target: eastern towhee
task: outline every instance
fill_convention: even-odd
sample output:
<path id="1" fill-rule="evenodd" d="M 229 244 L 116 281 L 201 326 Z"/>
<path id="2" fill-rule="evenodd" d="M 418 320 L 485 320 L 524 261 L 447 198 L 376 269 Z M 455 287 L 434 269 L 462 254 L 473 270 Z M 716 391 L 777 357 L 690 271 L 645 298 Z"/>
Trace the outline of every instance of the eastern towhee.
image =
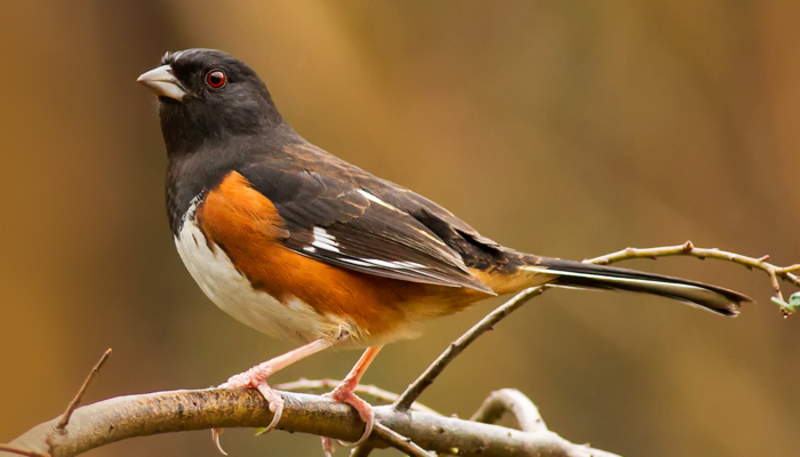
<path id="1" fill-rule="evenodd" d="M 748 297 L 725 288 L 672 277 L 520 253 L 488 239 L 441 206 L 405 188 L 372 175 L 307 142 L 286 123 L 277 110 L 264 83 L 252 69 L 230 55 L 215 50 L 193 49 L 164 55 L 161 66 L 141 75 L 138 80 L 158 96 L 160 121 L 168 157 L 167 202 L 170 225 L 179 254 L 194 279 L 213 302 L 236 319 L 264 333 L 302 343 L 300 347 L 230 378 L 223 386 L 256 388 L 267 398 L 275 414 L 269 430 L 280 421 L 282 398 L 267 385 L 265 378 L 289 364 L 336 344 L 368 349 L 349 374 L 329 396 L 354 406 L 367 424 L 362 440 L 370 434 L 374 420 L 371 407 L 352 393 L 366 369 L 384 343 L 415 336 L 424 321 L 456 312 L 479 300 L 543 284 L 643 292 L 695 304 L 722 315 L 734 316 Z"/>

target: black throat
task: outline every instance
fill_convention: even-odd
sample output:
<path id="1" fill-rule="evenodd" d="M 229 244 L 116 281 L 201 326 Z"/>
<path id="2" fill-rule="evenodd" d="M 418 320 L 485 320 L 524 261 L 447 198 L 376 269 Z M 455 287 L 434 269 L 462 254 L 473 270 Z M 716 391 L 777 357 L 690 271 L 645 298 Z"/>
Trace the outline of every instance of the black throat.
<path id="1" fill-rule="evenodd" d="M 250 164 L 263 160 L 268 160 L 282 154 L 283 145 L 305 141 L 285 123 L 281 122 L 276 125 L 271 125 L 260 131 L 250 134 L 227 135 L 213 136 L 190 144 L 184 139 L 180 139 L 182 146 L 193 145 L 191 149 L 171 149 L 167 142 L 168 164 L 166 180 L 166 197 L 169 222 L 173 235 L 177 235 L 181 230 L 185 216 L 194 199 L 215 188 L 227 174 L 234 170 L 239 171 Z"/>

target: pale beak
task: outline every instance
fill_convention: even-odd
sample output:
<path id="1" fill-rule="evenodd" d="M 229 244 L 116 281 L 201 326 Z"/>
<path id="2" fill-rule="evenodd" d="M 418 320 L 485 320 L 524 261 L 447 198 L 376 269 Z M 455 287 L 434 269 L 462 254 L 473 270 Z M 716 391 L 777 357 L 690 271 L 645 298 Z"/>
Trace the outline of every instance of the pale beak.
<path id="1" fill-rule="evenodd" d="M 170 65 L 163 65 L 138 76 L 137 81 L 150 89 L 158 96 L 168 97 L 176 100 L 181 101 L 187 93 L 178 79 L 174 76 L 173 71 Z"/>

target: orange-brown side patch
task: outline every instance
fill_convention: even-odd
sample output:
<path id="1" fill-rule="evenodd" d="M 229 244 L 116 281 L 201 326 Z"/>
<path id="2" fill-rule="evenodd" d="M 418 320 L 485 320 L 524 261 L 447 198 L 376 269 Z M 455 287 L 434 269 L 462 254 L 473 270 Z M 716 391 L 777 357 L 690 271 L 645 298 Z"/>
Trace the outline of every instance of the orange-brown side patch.
<path id="1" fill-rule="evenodd" d="M 247 277 L 254 288 L 265 292 L 285 303 L 295 297 L 321 314 L 344 318 L 375 337 L 392 332 L 407 319 L 402 304 L 411 290 L 400 286 L 409 284 L 337 268 L 286 249 L 279 240 L 287 234 L 281 218 L 271 201 L 250 186 L 248 181 L 238 173 L 232 171 L 216 189 L 209 192 L 197 214 L 198 224 L 209 240 L 224 250 L 239 271 Z M 410 284 L 415 290 L 422 290 L 420 285 Z"/>

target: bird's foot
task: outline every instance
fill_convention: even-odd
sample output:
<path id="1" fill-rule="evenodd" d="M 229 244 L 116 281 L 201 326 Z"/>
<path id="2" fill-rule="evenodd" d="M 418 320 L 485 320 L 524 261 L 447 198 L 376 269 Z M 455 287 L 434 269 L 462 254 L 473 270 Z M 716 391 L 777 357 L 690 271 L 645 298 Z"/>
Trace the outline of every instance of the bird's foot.
<path id="1" fill-rule="evenodd" d="M 258 365 L 243 373 L 232 376 L 227 382 L 219 386 L 219 388 L 237 388 L 241 387 L 256 388 L 269 403 L 269 408 L 273 413 L 273 417 L 269 425 L 260 432 L 259 435 L 266 433 L 274 429 L 278 424 L 281 417 L 284 406 L 283 398 L 267 384 L 266 379 L 273 371 L 268 361 L 263 364 Z"/>
<path id="2" fill-rule="evenodd" d="M 371 434 L 375 423 L 375 418 L 372 406 L 355 394 L 354 390 L 358 383 L 349 382 L 345 380 L 331 392 L 323 395 L 323 397 L 330 398 L 336 401 L 346 403 L 353 407 L 358 412 L 360 417 L 366 424 L 364 432 L 359 440 L 353 444 L 359 445 L 366 441 Z M 332 440 L 327 437 L 321 437 L 323 450 L 326 457 L 331 457 L 335 449 Z"/>
<path id="3" fill-rule="evenodd" d="M 241 387 L 257 389 L 268 402 L 270 411 L 273 411 L 273 417 L 269 425 L 256 434 L 261 435 L 267 433 L 275 428 L 278 424 L 282 415 L 284 405 L 284 401 L 280 394 L 271 388 L 266 382 L 266 378 L 274 371 L 268 361 L 256 366 L 245 372 L 230 377 L 227 382 L 222 384 L 217 388 L 226 389 L 241 388 Z M 212 429 L 212 438 L 217 448 L 223 455 L 228 455 L 221 446 L 219 439 L 222 429 Z"/>

